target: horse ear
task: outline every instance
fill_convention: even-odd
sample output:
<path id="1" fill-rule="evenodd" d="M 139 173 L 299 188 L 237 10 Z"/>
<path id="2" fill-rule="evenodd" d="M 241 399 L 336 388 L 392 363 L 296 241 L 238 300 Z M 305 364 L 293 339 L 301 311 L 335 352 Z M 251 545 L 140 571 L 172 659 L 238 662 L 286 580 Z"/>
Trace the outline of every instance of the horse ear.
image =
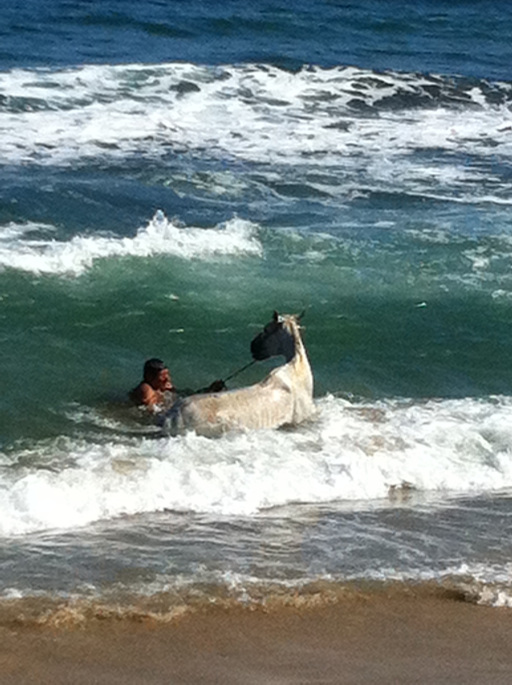
<path id="1" fill-rule="evenodd" d="M 299 322 L 304 318 L 306 311 L 307 310 L 304 310 L 296 317 Z"/>
<path id="2" fill-rule="evenodd" d="M 277 323 L 279 319 L 279 314 L 276 309 L 275 311 L 274 309 L 273 316 L 273 321 Z"/>

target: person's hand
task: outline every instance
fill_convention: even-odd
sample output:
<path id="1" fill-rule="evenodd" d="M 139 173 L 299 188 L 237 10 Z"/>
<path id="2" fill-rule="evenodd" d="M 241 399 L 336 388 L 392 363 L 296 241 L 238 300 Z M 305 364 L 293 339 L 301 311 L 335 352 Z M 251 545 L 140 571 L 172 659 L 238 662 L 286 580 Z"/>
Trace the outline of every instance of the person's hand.
<path id="1" fill-rule="evenodd" d="M 226 389 L 226 385 L 222 379 L 217 379 L 219 380 L 216 380 L 209 386 L 208 390 L 211 392 L 219 392 L 225 389 Z"/>

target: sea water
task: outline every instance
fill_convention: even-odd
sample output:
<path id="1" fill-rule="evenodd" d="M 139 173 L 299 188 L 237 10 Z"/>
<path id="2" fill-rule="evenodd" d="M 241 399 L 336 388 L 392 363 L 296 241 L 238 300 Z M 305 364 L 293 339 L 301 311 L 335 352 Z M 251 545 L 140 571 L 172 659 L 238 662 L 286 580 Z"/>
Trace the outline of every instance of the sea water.
<path id="1" fill-rule="evenodd" d="M 283 589 L 381 582 L 451 584 L 488 604 L 511 605 L 512 475 L 512 144 L 511 11 L 501 4 L 465 1 L 429 3 L 262 2 L 250 7 L 234 2 L 72 2 L 49 0 L 0 9 L 0 323 L 2 392 L 0 398 L 0 593 L 9 603 L 13 598 L 84 599 L 125 607 L 143 598 L 198 597 L 208 602 L 226 594 L 244 602 Z M 195 389 L 233 374 L 250 361 L 250 342 L 275 311 L 305 312 L 303 333 L 315 379 L 316 419 L 292 429 L 232 433 L 213 441 L 191 433 L 175 438 L 161 436 L 154 414 L 129 406 L 126 393 L 140 380 L 143 360 L 156 355 L 167 362 L 177 387 Z M 258 381 L 280 360 L 256 364 L 227 383 L 230 389 Z"/>

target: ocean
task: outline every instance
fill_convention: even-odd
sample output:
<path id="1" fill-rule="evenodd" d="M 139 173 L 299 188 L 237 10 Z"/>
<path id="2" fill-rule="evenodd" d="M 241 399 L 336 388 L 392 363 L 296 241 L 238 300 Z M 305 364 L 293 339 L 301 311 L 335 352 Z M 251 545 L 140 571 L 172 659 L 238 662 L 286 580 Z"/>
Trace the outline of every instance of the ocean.
<path id="1" fill-rule="evenodd" d="M 267 602 L 277 595 L 300 597 L 392 583 L 455 588 L 477 603 L 512 607 L 512 5 L 474 0 L 419 2 L 263 1 L 251 4 L 231 1 L 32 0 L 0 9 L 0 372 L 0 609 L 43 615 L 61 606 L 82 607 L 82 617 L 107 611 L 168 615 L 192 604 Z M 129 405 L 127 393 L 140 381 L 144 360 L 155 356 L 166 360 L 177 388 L 197 389 L 233 374 L 250 361 L 250 342 L 274 312 L 304 312 L 304 338 L 314 375 L 317 418 L 294 428 L 231 433 L 215 440 L 192 434 L 163 436 L 153 414 Z M 278 361 L 257 363 L 227 382 L 233 389 L 261 380 Z"/>

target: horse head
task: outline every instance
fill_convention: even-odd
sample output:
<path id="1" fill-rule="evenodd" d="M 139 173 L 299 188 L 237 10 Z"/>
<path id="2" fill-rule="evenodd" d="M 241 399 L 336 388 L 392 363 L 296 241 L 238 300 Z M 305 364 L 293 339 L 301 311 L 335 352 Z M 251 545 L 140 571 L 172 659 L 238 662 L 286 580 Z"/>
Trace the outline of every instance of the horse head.
<path id="1" fill-rule="evenodd" d="M 255 338 L 251 341 L 251 354 L 255 360 L 260 361 L 276 356 L 284 356 L 287 363 L 294 357 L 296 350 L 295 336 L 292 326 L 297 326 L 300 319 L 298 316 L 283 316 L 274 311 L 273 318 Z"/>

